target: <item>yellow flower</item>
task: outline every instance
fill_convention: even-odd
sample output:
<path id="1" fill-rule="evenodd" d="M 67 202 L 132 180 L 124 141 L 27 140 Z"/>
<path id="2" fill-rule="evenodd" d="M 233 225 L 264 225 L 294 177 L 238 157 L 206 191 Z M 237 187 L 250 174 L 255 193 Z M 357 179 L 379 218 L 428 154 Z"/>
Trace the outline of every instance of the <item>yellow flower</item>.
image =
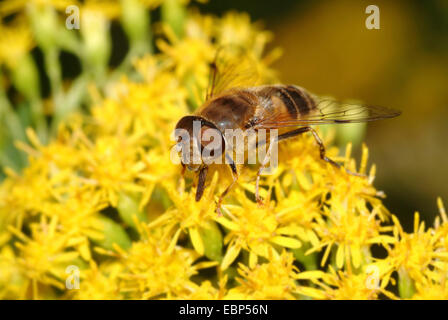
<path id="1" fill-rule="evenodd" d="M 328 222 L 321 219 L 315 227 L 316 232 L 321 239 L 319 246 L 308 251 L 310 253 L 323 247 L 327 247 L 321 262 L 322 267 L 325 263 L 333 245 L 337 244 L 335 265 L 340 269 L 345 264 L 350 268 L 350 261 L 356 269 L 371 255 L 365 251 L 371 244 L 383 244 L 393 242 L 392 238 L 386 235 L 380 234 L 389 229 L 386 227 L 381 227 L 375 212 L 371 213 L 365 212 L 358 215 L 350 212 L 342 211 L 331 211 L 328 209 L 324 209 L 324 215 L 329 218 Z"/>
<path id="2" fill-rule="evenodd" d="M 345 264 L 348 269 L 352 265 L 357 268 L 370 260 L 369 246 L 373 244 L 385 244 L 393 242 L 393 238 L 383 233 L 390 231 L 390 227 L 380 225 L 387 217 L 388 212 L 375 196 L 380 195 L 371 184 L 373 177 L 373 171 L 368 178 L 350 175 L 339 170 L 328 170 L 326 176 L 317 176 L 315 183 L 319 183 L 320 179 L 325 179 L 324 185 L 328 191 L 322 192 L 322 199 L 330 198 L 324 201 L 322 215 L 317 218 L 313 228 L 320 239 L 320 244 L 310 249 L 308 253 L 327 247 L 321 262 L 322 267 L 325 264 L 333 246 L 336 244 L 335 261 L 337 267 L 342 268 Z M 367 150 L 364 146 L 360 172 L 363 175 L 367 159 Z M 368 210 L 368 204 L 372 206 L 372 210 Z"/>
<path id="3" fill-rule="evenodd" d="M 181 295 L 173 296 L 167 296 L 167 299 L 192 300 L 220 300 L 228 298 L 227 293 L 226 287 L 227 277 L 225 276 L 219 280 L 219 288 L 215 288 L 210 281 L 206 280 L 201 282 L 200 285 L 194 284 L 196 283 L 191 283 L 191 287 L 189 287 L 187 292 Z"/>
<path id="4" fill-rule="evenodd" d="M 114 300 L 123 299 L 123 295 L 120 294 L 119 283 L 118 277 L 124 266 L 116 262 L 110 263 L 104 263 L 99 267 L 95 262 L 91 261 L 89 269 L 84 269 L 80 271 L 80 280 L 79 289 L 73 290 L 69 292 L 74 294 L 73 298 L 81 300 Z"/>
<path id="5" fill-rule="evenodd" d="M 120 190 L 135 191 L 139 191 L 143 190 L 134 181 L 137 175 L 143 169 L 144 164 L 139 161 L 137 149 L 138 137 L 121 137 L 103 136 L 97 139 L 94 144 L 88 143 L 82 147 L 85 151 L 85 163 L 84 168 L 85 172 L 85 176 L 94 188 L 98 188 L 98 192 L 116 208 L 118 199 L 118 194 Z"/>
<path id="6" fill-rule="evenodd" d="M 440 275 L 440 277 L 435 280 L 431 280 L 426 278 L 422 279 L 416 283 L 416 292 L 411 299 L 416 300 L 448 300 L 448 283 L 446 277 L 446 271 L 444 274 Z"/>
<path id="7" fill-rule="evenodd" d="M 440 269 L 445 272 L 448 270 L 447 266 L 448 254 L 446 251 L 442 251 L 436 250 L 436 243 L 438 239 L 434 235 L 434 231 L 430 229 L 426 231 L 424 222 L 420 222 L 418 213 L 415 213 L 414 220 L 414 232 L 409 234 L 404 232 L 397 218 L 393 215 L 394 227 L 394 233 L 395 241 L 392 247 L 386 246 L 388 253 L 387 259 L 395 270 L 401 270 L 407 274 L 413 281 L 424 281 L 425 276 L 431 279 L 432 268 Z"/>
<path id="8" fill-rule="evenodd" d="M 176 79 L 167 71 L 156 66 L 158 62 L 150 57 L 146 57 L 136 63 L 136 67 L 145 79 L 145 83 L 134 83 L 125 78 L 109 89 L 113 94 L 92 109 L 94 117 L 95 129 L 101 134 L 131 134 L 153 140 L 152 142 L 164 143 L 168 140 L 176 121 L 188 111 L 185 101 L 185 90 L 181 87 Z"/>
<path id="9" fill-rule="evenodd" d="M 70 237 L 70 232 L 66 233 L 61 233 L 58 229 L 58 219 L 54 216 L 49 222 L 46 218 L 42 217 L 40 222 L 31 224 L 31 238 L 14 228 L 10 228 L 11 232 L 21 240 L 21 242 L 15 242 L 15 245 L 20 252 L 17 261 L 22 274 L 28 279 L 28 283 L 25 287 L 31 286 L 32 298 L 39 298 L 38 285 L 42 284 L 60 289 L 65 289 L 66 267 L 72 264 L 79 254 L 71 248 L 69 243 Z"/>
<path id="10" fill-rule="evenodd" d="M 282 217 L 276 210 L 275 206 L 267 201 L 266 207 L 259 207 L 257 203 L 247 198 L 245 194 L 239 190 L 235 190 L 239 205 L 224 205 L 223 208 L 225 215 L 221 217 L 216 217 L 215 220 L 229 230 L 224 240 L 228 245 L 227 251 L 222 261 L 221 268 L 225 269 L 233 263 L 242 249 L 249 251 L 249 266 L 255 266 L 259 256 L 267 258 L 274 246 L 279 246 L 289 248 L 300 248 L 302 244 L 297 238 L 301 230 L 294 226 L 282 225 L 279 221 Z"/>
<path id="11" fill-rule="evenodd" d="M 34 45 L 30 29 L 28 25 L 23 19 L 17 19 L 13 25 L 5 25 L 0 23 L 0 65 L 4 63 L 12 70 L 15 69 L 24 56 L 30 52 Z"/>
<path id="12" fill-rule="evenodd" d="M 437 249 L 436 250 L 444 252 L 448 252 L 448 218 L 441 198 L 437 198 L 437 202 L 439 209 L 440 216 L 436 217 L 434 228 L 436 234 L 435 236 L 438 240 L 436 244 Z"/>
<path id="13" fill-rule="evenodd" d="M 270 250 L 269 261 L 261 264 L 257 264 L 251 268 L 241 263 L 239 265 L 238 272 L 240 276 L 237 279 L 239 285 L 234 288 L 230 289 L 226 297 L 228 299 L 297 299 L 299 294 L 306 295 L 317 298 L 322 297 L 321 293 L 313 288 L 300 286 L 296 280 L 301 277 L 299 271 L 294 265 L 294 259 L 292 254 L 285 251 L 280 254 Z"/>
<path id="14" fill-rule="evenodd" d="M 176 184 L 177 180 L 161 182 L 174 205 L 174 208 L 170 209 L 149 224 L 149 228 L 158 228 L 163 227 L 164 237 L 171 240 L 170 244 L 167 250 L 169 252 L 173 250 L 182 232 L 188 233 L 192 244 L 197 253 L 201 255 L 205 254 L 205 245 L 200 233 L 203 228 L 207 227 L 207 222 L 217 216 L 214 203 L 214 194 L 218 178 L 218 173 L 215 173 L 209 187 L 205 191 L 202 201 L 197 202 L 194 197 L 195 189 L 188 192 L 184 191 L 183 185 L 177 186 Z"/>
<path id="15" fill-rule="evenodd" d="M 219 43 L 223 45 L 230 44 L 237 45 L 254 50 L 258 57 L 260 57 L 266 43 L 268 43 L 272 38 L 272 33 L 268 31 L 262 31 L 259 23 L 252 24 L 249 15 L 245 13 L 230 12 L 225 14 L 215 27 L 216 29 L 217 39 Z"/>
<path id="16" fill-rule="evenodd" d="M 87 111 L 64 116 L 50 141 L 43 143 L 32 129 L 27 130 L 27 142 L 16 142 L 16 146 L 27 154 L 29 164 L 20 172 L 5 168 L 6 178 L 0 183 L 0 298 L 11 299 L 42 298 L 86 299 L 318 299 L 447 298 L 448 220 L 442 201 L 438 200 L 440 215 L 432 228 L 426 230 L 416 214 L 414 233 L 405 233 L 396 217 L 391 215 L 381 201 L 383 194 L 374 187 L 375 165 L 367 170 L 368 149 L 364 146 L 359 167 L 351 155 L 351 144 L 347 145 L 344 156 L 332 143 L 334 130 L 322 135 L 329 156 L 344 167 L 339 169 L 321 160 L 318 147 L 310 134 L 279 144 L 279 168 L 261 179 L 260 192 L 265 204 L 260 205 L 254 200 L 256 169 L 252 166 L 239 166 L 239 179 L 222 204 L 222 217 L 216 211 L 216 201 L 230 181 L 229 167 L 216 165 L 210 168 L 202 201 L 195 201 L 197 175 L 191 172 L 181 177 L 181 166 L 172 162 L 173 130 L 177 121 L 203 103 L 209 79 L 210 64 L 219 48 L 231 44 L 242 48 L 253 62 L 264 83 L 278 82 L 270 64 L 280 53 L 279 49 L 264 53 L 272 34 L 251 21 L 248 15 L 233 12 L 217 17 L 183 9 L 189 1 L 132 0 L 127 1 L 85 1 L 81 8 L 82 79 L 87 79 L 90 96 L 78 109 Z M 16 14 L 30 20 L 16 26 L 0 25 L 0 59 L 16 76 L 10 82 L 22 93 L 40 102 L 39 81 L 29 54 L 35 41 L 40 50 L 60 50 L 59 45 L 76 45 L 76 37 L 70 40 L 58 13 L 74 1 L 38 0 L 26 2 L 13 0 L 0 4 L 0 16 Z M 119 17 L 129 41 L 131 53 L 123 65 L 133 64 L 135 70 L 122 67 L 111 73 L 107 70 L 110 51 L 110 22 Z M 139 12 L 137 22 L 133 10 L 160 6 L 162 11 L 161 32 L 151 33 L 159 50 L 155 55 L 149 52 L 151 45 L 143 33 L 149 30 L 149 12 Z M 78 267 L 80 280 L 79 290 L 68 290 L 68 268 Z M 28 76 L 24 82 L 19 60 L 28 56 Z M 384 246 L 387 256 L 380 260 L 372 249 L 374 245 Z M 399 298 L 387 290 L 398 283 Z M 68 104 L 72 99 L 70 88 L 66 96 Z M 360 175 L 349 175 L 345 168 Z"/>
<path id="17" fill-rule="evenodd" d="M 5 246 L 0 249 L 0 299 L 22 299 L 26 297 L 26 293 L 25 278 L 21 273 L 19 265 L 16 257 L 13 250 L 10 246 Z"/>
<path id="18" fill-rule="evenodd" d="M 210 39 L 199 38 L 187 38 L 179 40 L 172 30 L 167 27 L 165 29 L 165 33 L 169 40 L 169 42 L 162 40 L 156 42 L 158 47 L 166 57 L 165 60 L 168 66 L 173 67 L 175 76 L 183 81 L 191 84 L 194 80 L 194 87 L 197 89 L 190 88 L 197 96 L 199 98 L 205 95 L 204 91 L 207 86 L 209 78 L 209 63 L 214 59 L 215 50 L 212 45 Z"/>
<path id="19" fill-rule="evenodd" d="M 176 246 L 172 249 L 168 249 L 170 243 L 163 239 L 158 239 L 152 235 L 149 229 L 145 226 L 140 226 L 142 235 L 144 237 L 144 241 L 134 242 L 131 248 L 126 252 L 117 247 L 116 249 L 125 268 L 119 276 L 120 280 L 120 291 L 131 298 L 151 299 L 188 294 L 195 285 L 190 278 L 197 273 L 199 269 L 217 265 L 213 262 L 193 263 L 199 257 L 195 251 Z"/>
<path id="20" fill-rule="evenodd" d="M 75 190 L 68 192 L 61 197 L 58 202 L 49 201 L 44 203 L 41 209 L 43 215 L 50 217 L 57 217 L 59 222 L 58 229 L 62 232 L 72 234 L 69 241 L 70 245 L 76 248 L 80 255 L 85 260 L 91 260 L 91 255 L 89 243 L 89 239 L 100 241 L 104 239 L 103 230 L 103 226 L 99 217 L 98 212 L 104 209 L 108 206 L 107 202 L 100 199 L 101 195 L 93 192 L 88 189 L 82 190 Z"/>
<path id="21" fill-rule="evenodd" d="M 356 274 L 354 274 L 348 271 L 335 270 L 330 266 L 327 273 L 316 274 L 312 272 L 305 272 L 299 275 L 299 279 L 309 279 L 316 285 L 320 287 L 322 298 L 326 299 L 341 300 L 366 300 L 377 299 L 380 293 L 385 295 L 390 298 L 396 298 L 393 294 L 380 287 L 373 286 L 369 286 L 370 281 L 368 277 L 372 276 L 367 272 L 363 272 Z"/>

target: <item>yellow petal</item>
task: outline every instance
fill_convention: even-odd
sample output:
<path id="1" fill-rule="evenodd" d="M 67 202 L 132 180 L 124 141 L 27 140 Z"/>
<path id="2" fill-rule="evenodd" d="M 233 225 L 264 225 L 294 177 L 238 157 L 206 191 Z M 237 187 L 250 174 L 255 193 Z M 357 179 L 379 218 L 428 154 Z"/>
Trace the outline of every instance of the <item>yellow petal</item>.
<path id="1" fill-rule="evenodd" d="M 205 254 L 204 253 L 204 245 L 201 237 L 200 236 L 199 231 L 197 227 L 191 227 L 190 229 L 189 227 L 189 232 L 190 238 L 192 242 L 194 249 L 201 255 Z"/>
<path id="2" fill-rule="evenodd" d="M 327 298 L 323 292 L 317 289 L 309 287 L 301 287 L 298 289 L 298 293 L 316 299 L 325 299 Z"/>
<path id="3" fill-rule="evenodd" d="M 301 172 L 296 172 L 296 174 L 298 181 L 303 188 L 303 189 L 308 190 L 310 190 L 311 186 L 309 179 Z"/>
<path id="4" fill-rule="evenodd" d="M 205 261 L 196 264 L 193 266 L 197 269 L 201 269 L 213 267 L 219 264 L 215 261 Z"/>
<path id="5" fill-rule="evenodd" d="M 226 228 L 230 230 L 237 231 L 239 228 L 239 226 L 235 223 L 224 217 L 220 217 L 215 219 L 217 222 L 221 224 Z"/>
<path id="6" fill-rule="evenodd" d="M 289 225 L 291 226 L 287 226 L 279 228 L 276 231 L 277 234 L 288 235 L 299 235 L 300 231 L 301 231 L 299 227 L 295 225 Z"/>
<path id="7" fill-rule="evenodd" d="M 367 240 L 367 243 L 371 244 L 376 243 L 387 243 L 392 244 L 396 242 L 396 238 L 395 238 L 391 236 L 385 235 L 382 235 L 378 236 L 371 238 Z"/>
<path id="8" fill-rule="evenodd" d="M 268 247 L 270 247 L 264 242 L 253 242 L 249 244 L 250 250 L 254 252 L 256 255 L 264 257 L 268 257 L 268 253 L 269 251 Z"/>
<path id="9" fill-rule="evenodd" d="M 248 191 L 252 193 L 255 193 L 255 184 L 253 183 L 241 183 L 242 187 Z M 267 190 L 263 188 L 259 188 L 259 195 L 263 198 L 267 198 L 268 194 L 268 192 Z"/>
<path id="10" fill-rule="evenodd" d="M 350 247 L 352 259 L 353 265 L 356 269 L 357 268 L 361 265 L 362 256 L 361 251 L 359 247 L 354 245 Z"/>
<path id="11" fill-rule="evenodd" d="M 79 245 L 78 249 L 81 256 L 84 260 L 89 261 L 91 260 L 91 254 L 90 250 L 89 243 L 88 241 L 84 241 L 83 243 Z"/>
<path id="12" fill-rule="evenodd" d="M 307 280 L 313 279 L 317 279 L 324 278 L 322 277 L 326 274 L 323 271 L 315 270 L 311 271 L 306 271 L 299 273 L 296 277 L 296 279 Z"/>
<path id="13" fill-rule="evenodd" d="M 344 250 L 345 246 L 343 245 L 339 245 L 337 250 L 336 257 L 336 265 L 339 269 L 343 267 L 344 263 Z"/>
<path id="14" fill-rule="evenodd" d="M 308 230 L 307 232 L 308 238 L 311 243 L 314 247 L 319 245 L 319 240 L 317 236 L 316 235 L 313 230 Z"/>
<path id="15" fill-rule="evenodd" d="M 323 256 L 323 257 L 321 261 L 321 266 L 323 267 L 325 265 L 326 261 L 327 260 L 332 247 L 333 243 L 330 243 L 327 247 Z"/>
<path id="16" fill-rule="evenodd" d="M 299 240 L 292 238 L 280 236 L 276 236 L 271 239 L 271 242 L 279 245 L 285 247 L 295 249 L 300 248 L 302 244 L 301 243 Z"/>
<path id="17" fill-rule="evenodd" d="M 79 253 L 77 252 L 65 252 L 67 253 L 62 253 L 53 258 L 52 262 L 67 262 L 76 259 L 79 255 Z"/>
<path id="18" fill-rule="evenodd" d="M 181 232 L 181 229 L 179 228 L 174 235 L 168 247 L 167 252 L 170 253 L 174 250 L 175 245 L 176 245 Z"/>
<path id="19" fill-rule="evenodd" d="M 254 268 L 256 265 L 258 261 L 258 257 L 257 254 L 252 251 L 251 250 L 249 257 L 249 266 L 250 268 Z"/>
<path id="20" fill-rule="evenodd" d="M 221 264 L 222 271 L 226 269 L 232 264 L 239 254 L 241 250 L 241 246 L 237 244 L 232 244 L 228 249 L 225 255 Z"/>

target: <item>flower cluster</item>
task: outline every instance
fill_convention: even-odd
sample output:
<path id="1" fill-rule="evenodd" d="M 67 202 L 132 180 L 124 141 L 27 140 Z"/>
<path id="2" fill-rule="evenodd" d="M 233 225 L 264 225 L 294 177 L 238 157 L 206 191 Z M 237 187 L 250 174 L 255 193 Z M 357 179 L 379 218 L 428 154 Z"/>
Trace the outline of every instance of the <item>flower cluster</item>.
<path id="1" fill-rule="evenodd" d="M 218 166 L 211 168 L 202 200 L 195 202 L 196 177 L 191 173 L 181 180 L 181 167 L 169 161 L 173 142 L 171 135 L 176 122 L 201 104 L 208 84 L 209 66 L 218 47 L 229 43 L 244 47 L 255 59 L 265 82 L 276 78 L 269 65 L 279 51 L 264 52 L 272 35 L 250 20 L 246 14 L 231 13 L 218 17 L 185 10 L 181 25 L 172 21 L 170 9 L 176 1 L 147 1 L 139 3 L 152 8 L 161 5 L 164 18 L 154 36 L 158 53 L 150 53 L 132 61 L 134 69 L 104 86 L 89 84 L 89 111 L 69 113 L 57 124 L 54 135 L 46 144 L 38 133 L 38 122 L 26 131 L 27 142 L 19 141 L 15 147 L 27 154 L 28 165 L 21 171 L 5 167 L 6 178 L 0 185 L 0 299 L 309 299 L 448 298 L 448 220 L 442 201 L 438 200 L 440 215 L 432 228 L 426 228 L 416 213 L 414 231 L 406 234 L 397 218 L 384 207 L 381 200 L 383 193 L 374 188 L 375 166 L 367 170 L 368 150 L 364 145 L 360 164 L 356 164 L 348 144 L 343 156 L 335 146 L 327 148 L 328 155 L 359 176 L 349 174 L 322 161 L 312 136 L 305 136 L 282 143 L 279 149 L 279 166 L 273 174 L 262 178 L 260 191 L 265 201 L 261 206 L 254 199 L 256 167 L 242 167 L 238 183 L 224 200 L 221 215 L 216 212 L 216 200 L 232 179 L 230 172 Z M 92 9 L 103 12 L 103 23 L 120 15 L 120 5 L 107 9 L 90 4 Z M 22 31 L 23 55 L 31 48 L 28 31 Z M 91 47 L 93 54 L 88 63 L 95 64 L 101 53 Z M 1 48 L 0 59 L 14 63 L 5 53 Z M 324 135 L 326 145 L 331 146 L 331 133 Z M 140 41 L 137 30 L 132 29 L 133 41 Z M 5 41 L 0 36 L 0 49 Z M 374 254 L 383 251 L 381 258 Z"/>

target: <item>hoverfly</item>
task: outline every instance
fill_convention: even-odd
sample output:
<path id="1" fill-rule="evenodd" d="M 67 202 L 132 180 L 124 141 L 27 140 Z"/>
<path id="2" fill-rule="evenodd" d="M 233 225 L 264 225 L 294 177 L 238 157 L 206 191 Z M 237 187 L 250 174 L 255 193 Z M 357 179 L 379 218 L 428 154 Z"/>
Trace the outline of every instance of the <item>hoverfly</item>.
<path id="1" fill-rule="evenodd" d="M 276 129 L 284 131 L 276 137 L 276 142 L 295 137 L 308 132 L 312 134 L 319 147 L 321 159 L 337 167 L 341 166 L 326 156 L 325 147 L 321 139 L 311 125 L 355 123 L 364 122 L 396 117 L 402 113 L 397 110 L 383 107 L 341 103 L 331 99 L 323 99 L 296 85 L 263 85 L 257 86 L 258 72 L 253 60 L 242 49 L 229 46 L 218 49 L 214 61 L 211 65 L 210 80 L 204 104 L 192 115 L 185 116 L 178 121 L 176 128 L 186 130 L 191 137 L 193 133 L 193 122 L 199 121 L 202 130 L 215 130 L 222 139 L 223 145 L 227 143 L 224 133 L 227 129 L 256 130 L 263 129 L 267 130 Z M 198 179 L 195 201 L 200 201 L 204 191 L 206 178 L 209 166 L 203 161 L 194 164 L 181 162 L 182 166 L 182 177 L 186 168 L 191 171 L 198 172 Z M 222 200 L 238 180 L 238 173 L 236 164 L 228 157 L 223 147 L 221 156 L 226 158 L 232 174 L 233 180 L 221 194 L 216 207 L 219 213 Z M 264 163 L 261 164 L 256 177 L 255 197 L 258 203 L 262 202 L 259 194 L 259 182 Z M 199 147 L 203 148 L 207 146 L 208 141 L 199 140 Z M 193 142 L 191 142 L 190 149 L 193 149 Z"/>

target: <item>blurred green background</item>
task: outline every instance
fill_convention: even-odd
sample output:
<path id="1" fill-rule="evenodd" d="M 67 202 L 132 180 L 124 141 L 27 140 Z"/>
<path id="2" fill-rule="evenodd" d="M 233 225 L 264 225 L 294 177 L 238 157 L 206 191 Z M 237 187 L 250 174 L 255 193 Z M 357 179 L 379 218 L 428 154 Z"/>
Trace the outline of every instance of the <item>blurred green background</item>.
<path id="1" fill-rule="evenodd" d="M 448 0 L 385 1 L 325 0 L 301 1 L 297 0 L 259 1 L 217 0 L 201 6 L 201 11 L 219 14 L 231 9 L 248 12 L 255 21 L 260 20 L 265 28 L 274 32 L 274 45 L 284 48 L 284 54 L 275 64 L 282 82 L 298 84 L 317 94 L 330 95 L 340 99 L 358 99 L 368 104 L 388 106 L 402 110 L 403 114 L 398 118 L 369 124 L 365 140 L 370 150 L 369 162 L 377 164 L 377 176 L 375 186 L 386 193 L 387 197 L 384 202 L 391 212 L 398 215 L 407 231 L 412 230 L 413 212 L 418 210 L 427 224 L 432 224 L 438 211 L 436 203 L 437 196 L 448 202 L 448 182 L 447 148 L 448 128 L 446 121 L 448 114 Z M 372 3 L 380 8 L 380 30 L 368 30 L 365 26 L 366 15 L 365 10 Z"/>

